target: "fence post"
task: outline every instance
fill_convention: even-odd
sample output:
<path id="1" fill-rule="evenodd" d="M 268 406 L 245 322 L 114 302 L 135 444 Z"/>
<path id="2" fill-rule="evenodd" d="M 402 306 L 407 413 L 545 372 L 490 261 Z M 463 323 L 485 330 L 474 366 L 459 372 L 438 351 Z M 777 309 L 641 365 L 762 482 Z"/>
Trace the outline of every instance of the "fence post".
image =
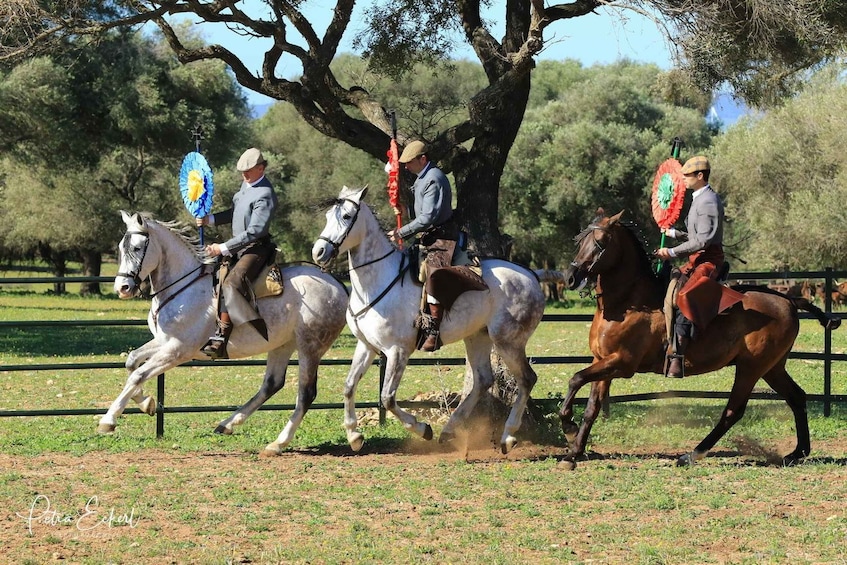
<path id="1" fill-rule="evenodd" d="M 157 439 L 163 438 L 164 432 L 164 410 L 165 388 L 165 373 L 158 375 L 157 384 L 157 395 L 156 418 L 156 435 Z"/>
<path id="2" fill-rule="evenodd" d="M 832 335 L 830 328 L 826 327 L 824 335 L 824 416 L 829 418 L 831 411 L 831 377 L 832 361 L 831 357 Z M 832 310 L 832 300 L 831 302 L 833 284 L 832 283 L 832 273 L 833 269 L 830 267 L 826 267 L 825 295 L 826 301 L 825 306 L 827 315 L 830 315 Z"/>

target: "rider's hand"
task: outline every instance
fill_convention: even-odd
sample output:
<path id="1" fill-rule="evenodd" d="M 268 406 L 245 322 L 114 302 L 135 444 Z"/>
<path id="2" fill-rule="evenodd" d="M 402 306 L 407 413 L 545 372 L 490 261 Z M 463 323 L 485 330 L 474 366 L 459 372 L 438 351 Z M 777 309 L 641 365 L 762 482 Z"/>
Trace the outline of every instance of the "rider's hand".
<path id="1" fill-rule="evenodd" d="M 671 256 L 668 248 L 661 248 L 655 251 L 655 255 L 659 258 L 663 260 L 668 260 L 672 259 L 672 256 Z"/>
<path id="2" fill-rule="evenodd" d="M 213 243 L 214 244 L 207 245 L 205 249 L 206 253 L 209 257 L 216 257 L 221 255 L 221 249 L 219 244 Z"/>
<path id="3" fill-rule="evenodd" d="M 208 224 L 208 222 L 207 217 L 203 216 L 205 217 L 196 218 L 196 226 L 198 227 L 202 227 Z"/>
<path id="4" fill-rule="evenodd" d="M 393 229 L 389 231 L 388 230 L 387 235 L 390 240 L 390 241 L 395 242 L 397 241 L 396 233 L 396 229 Z"/>

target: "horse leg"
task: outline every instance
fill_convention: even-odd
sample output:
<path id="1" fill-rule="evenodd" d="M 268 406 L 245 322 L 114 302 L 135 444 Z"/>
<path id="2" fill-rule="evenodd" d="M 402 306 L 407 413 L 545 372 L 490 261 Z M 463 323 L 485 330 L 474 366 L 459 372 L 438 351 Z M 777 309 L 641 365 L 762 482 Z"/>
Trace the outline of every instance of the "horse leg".
<path id="1" fill-rule="evenodd" d="M 287 367 L 291 356 L 294 350 L 294 341 L 269 352 L 263 382 L 255 395 L 227 418 L 220 422 L 215 429 L 214 433 L 229 435 L 233 433 L 234 427 L 243 424 L 245 420 L 263 405 L 266 401 L 284 387 Z"/>
<path id="2" fill-rule="evenodd" d="M 302 347 L 300 350 L 297 399 L 293 413 L 276 440 L 265 447 L 264 453 L 268 454 L 279 455 L 282 451 L 292 440 L 298 428 L 317 395 L 318 365 L 323 352 L 305 352 Z"/>
<path id="3" fill-rule="evenodd" d="M 570 380 L 567 394 L 563 402 L 559 415 L 563 432 L 568 443 L 574 442 L 577 438 L 580 428 L 573 419 L 573 406 L 577 392 L 587 383 L 596 381 L 607 380 L 618 377 L 629 378 L 635 371 L 618 369 L 615 365 L 620 362 L 620 355 L 616 353 L 601 360 L 596 359 L 590 366 L 577 372 Z M 584 433 L 584 441 L 582 449 L 587 441 L 587 433 Z"/>
<path id="4" fill-rule="evenodd" d="M 583 457 L 590 432 L 598 416 L 601 412 L 604 400 L 608 397 L 611 383 L 610 379 L 592 382 L 587 404 L 583 416 L 582 423 L 577 432 L 572 438 L 567 438 L 570 444 L 569 457 L 574 458 Z"/>
<path id="5" fill-rule="evenodd" d="M 100 433 L 110 433 L 115 430 L 117 419 L 123 412 L 130 399 L 140 395 L 141 387 L 149 378 L 163 373 L 171 368 L 192 359 L 192 353 L 184 353 L 180 356 L 178 351 L 173 351 L 169 348 L 162 348 L 153 355 L 129 376 L 123 390 L 113 402 L 108 410 L 100 419 L 97 430 Z"/>
<path id="6" fill-rule="evenodd" d="M 451 442 L 455 437 L 455 430 L 457 426 L 461 427 L 468 419 L 473 412 L 482 394 L 490 388 L 494 382 L 494 377 L 491 365 L 491 353 L 493 342 L 486 332 L 481 332 L 468 337 L 464 340 L 466 351 L 468 368 L 471 372 L 473 379 L 473 386 L 456 408 L 443 428 L 439 438 L 439 443 Z"/>
<path id="7" fill-rule="evenodd" d="M 756 373 L 745 365 L 739 364 L 736 368 L 735 380 L 726 406 L 716 426 L 695 448 L 692 452 L 682 455 L 677 461 L 677 466 L 691 466 L 697 461 L 704 458 L 708 452 L 728 431 L 732 426 L 742 418 L 753 388 L 759 377 L 748 376 Z"/>
<path id="8" fill-rule="evenodd" d="M 344 425 L 349 445 L 356 452 L 362 448 L 364 440 L 363 434 L 357 430 L 358 422 L 355 410 L 355 394 L 360 379 L 372 364 L 377 353 L 361 340 L 357 344 L 345 384 L 344 399 Z"/>
<path id="9" fill-rule="evenodd" d="M 794 414 L 797 443 L 795 450 L 784 457 L 782 462 L 786 466 L 791 466 L 798 463 L 808 456 L 811 450 L 810 437 L 806 404 L 806 393 L 791 377 L 786 371 L 783 363 L 770 370 L 763 378 L 773 390 L 783 397 Z"/>
<path id="10" fill-rule="evenodd" d="M 146 362 L 160 345 L 154 340 L 152 340 L 138 348 L 129 352 L 125 366 L 129 375 L 139 367 L 142 363 Z M 131 399 L 138 404 L 142 412 L 152 416 L 156 414 L 156 402 L 153 397 L 145 395 L 141 386 L 139 385 Z M 114 427 L 108 431 L 113 431 Z"/>
<path id="11" fill-rule="evenodd" d="M 524 347 L 507 347 L 502 344 L 498 344 L 498 350 L 507 366 L 514 376 L 518 389 L 518 394 L 513 404 L 508 418 L 505 424 L 500 444 L 502 453 L 506 454 L 518 443 L 515 435 L 519 430 L 531 391 L 537 381 L 537 376 L 526 357 Z"/>
<path id="12" fill-rule="evenodd" d="M 381 393 L 381 402 L 384 408 L 392 413 L 401 421 L 405 428 L 426 440 L 431 440 L 433 436 L 433 430 L 427 422 L 419 422 L 415 416 L 399 407 L 396 401 L 396 394 L 410 354 L 395 347 L 386 353 L 386 360 L 385 379 Z"/>

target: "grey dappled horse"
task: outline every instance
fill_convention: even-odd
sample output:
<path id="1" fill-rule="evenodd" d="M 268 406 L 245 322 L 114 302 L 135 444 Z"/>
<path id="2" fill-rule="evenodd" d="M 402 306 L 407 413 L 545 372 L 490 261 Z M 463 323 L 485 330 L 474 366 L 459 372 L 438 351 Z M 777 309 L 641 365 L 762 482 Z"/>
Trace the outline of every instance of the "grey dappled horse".
<path id="1" fill-rule="evenodd" d="M 391 244 L 370 209 L 363 201 L 367 188 L 352 190 L 345 187 L 334 205 L 326 214 L 326 226 L 312 248 L 313 260 L 320 265 L 327 266 L 340 252 L 349 252 L 351 294 L 346 321 L 358 341 L 345 389 L 345 425 L 348 441 L 356 452 L 363 446 L 363 436 L 358 430 L 355 409 L 355 391 L 360 379 L 380 351 L 387 357 L 385 380 L 381 395 L 382 402 L 408 429 L 429 440 L 434 435 L 429 424 L 421 422 L 397 405 L 396 394 L 410 355 L 415 351 L 417 329 L 413 325 L 421 304 L 421 287 L 414 283 L 418 273 L 410 273 L 405 255 Z M 440 440 L 453 438 L 455 428 L 466 420 L 481 396 L 494 382 L 490 355 L 494 347 L 515 377 L 519 390 L 500 439 L 501 450 L 506 454 L 516 443 L 515 434 L 519 428 L 529 396 L 537 378 L 527 359 L 525 346 L 542 318 L 545 300 L 539 281 L 533 272 L 505 260 L 487 259 L 482 261 L 482 276 L 488 286 L 487 290 L 466 292 L 459 297 L 441 324 L 441 339 L 445 344 L 464 339 L 468 362 L 473 374 L 473 388 L 459 405 L 443 429 Z"/>
<path id="2" fill-rule="evenodd" d="M 119 246 L 119 271 L 113 287 L 121 299 L 138 295 L 140 282 L 149 276 L 153 295 L 147 322 L 154 339 L 129 353 L 125 364 L 129 374 L 124 388 L 100 421 L 98 431 L 105 434 L 114 431 L 117 420 L 131 398 L 140 404 L 143 411 L 151 415 L 155 413 L 155 400 L 143 395 L 142 384 L 150 378 L 193 359 L 209 359 L 200 350 L 215 329 L 216 321 L 212 279 L 208 259 L 193 237 L 185 234 L 194 232 L 192 226 L 179 229 L 176 223 L 164 223 L 121 211 L 127 230 Z M 319 362 L 344 327 L 348 295 L 344 286 L 333 277 L 312 266 L 293 266 L 282 269 L 284 288 L 282 295 L 258 299 L 258 308 L 268 327 L 268 340 L 263 339 L 248 323 L 234 328 L 228 347 L 230 358 L 244 358 L 268 352 L 264 381 L 255 396 L 218 425 L 215 432 L 228 434 L 284 386 L 287 365 L 294 351 L 298 352 L 299 374 L 296 408 L 278 439 L 265 448 L 266 452 L 277 454 L 289 443 L 317 393 L 317 373 Z"/>

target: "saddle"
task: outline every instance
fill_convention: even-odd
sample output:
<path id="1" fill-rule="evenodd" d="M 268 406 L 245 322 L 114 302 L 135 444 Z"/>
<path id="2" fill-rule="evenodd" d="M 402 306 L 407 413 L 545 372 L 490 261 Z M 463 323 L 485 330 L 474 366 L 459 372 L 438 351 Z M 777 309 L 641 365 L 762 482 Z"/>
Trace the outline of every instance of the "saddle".
<path id="1" fill-rule="evenodd" d="M 482 278 L 482 271 L 479 259 L 475 254 L 467 248 L 467 236 L 465 232 L 460 232 L 451 260 L 451 266 L 439 268 L 430 276 L 427 266 L 426 257 L 427 251 L 425 245 L 419 245 L 409 253 L 410 270 L 418 273 L 417 283 L 424 285 L 429 281 L 433 295 L 443 304 L 445 309 L 449 310 L 457 298 L 465 292 L 473 290 L 485 290 L 489 288 Z"/>
<path id="2" fill-rule="evenodd" d="M 725 263 L 724 268 L 719 276 L 717 281 L 709 278 L 701 278 L 690 285 L 686 286 L 686 293 L 683 300 L 679 300 L 679 290 L 685 281 L 680 278 L 684 276 L 676 269 L 673 274 L 665 296 L 664 309 L 668 339 L 668 343 L 674 343 L 673 336 L 673 330 L 675 322 L 675 313 L 677 309 L 694 324 L 698 331 L 703 332 L 714 318 L 725 312 L 737 303 L 742 301 L 744 297 L 743 293 L 736 291 L 725 284 L 728 271 L 728 263 Z"/>
<path id="3" fill-rule="evenodd" d="M 256 300 L 270 296 L 277 296 L 283 294 L 284 284 L 281 269 L 278 264 L 274 262 L 264 268 L 252 285 L 253 297 Z M 219 263 L 216 274 L 215 295 L 216 300 L 219 295 L 220 284 L 225 280 L 229 269 L 226 261 Z"/>

